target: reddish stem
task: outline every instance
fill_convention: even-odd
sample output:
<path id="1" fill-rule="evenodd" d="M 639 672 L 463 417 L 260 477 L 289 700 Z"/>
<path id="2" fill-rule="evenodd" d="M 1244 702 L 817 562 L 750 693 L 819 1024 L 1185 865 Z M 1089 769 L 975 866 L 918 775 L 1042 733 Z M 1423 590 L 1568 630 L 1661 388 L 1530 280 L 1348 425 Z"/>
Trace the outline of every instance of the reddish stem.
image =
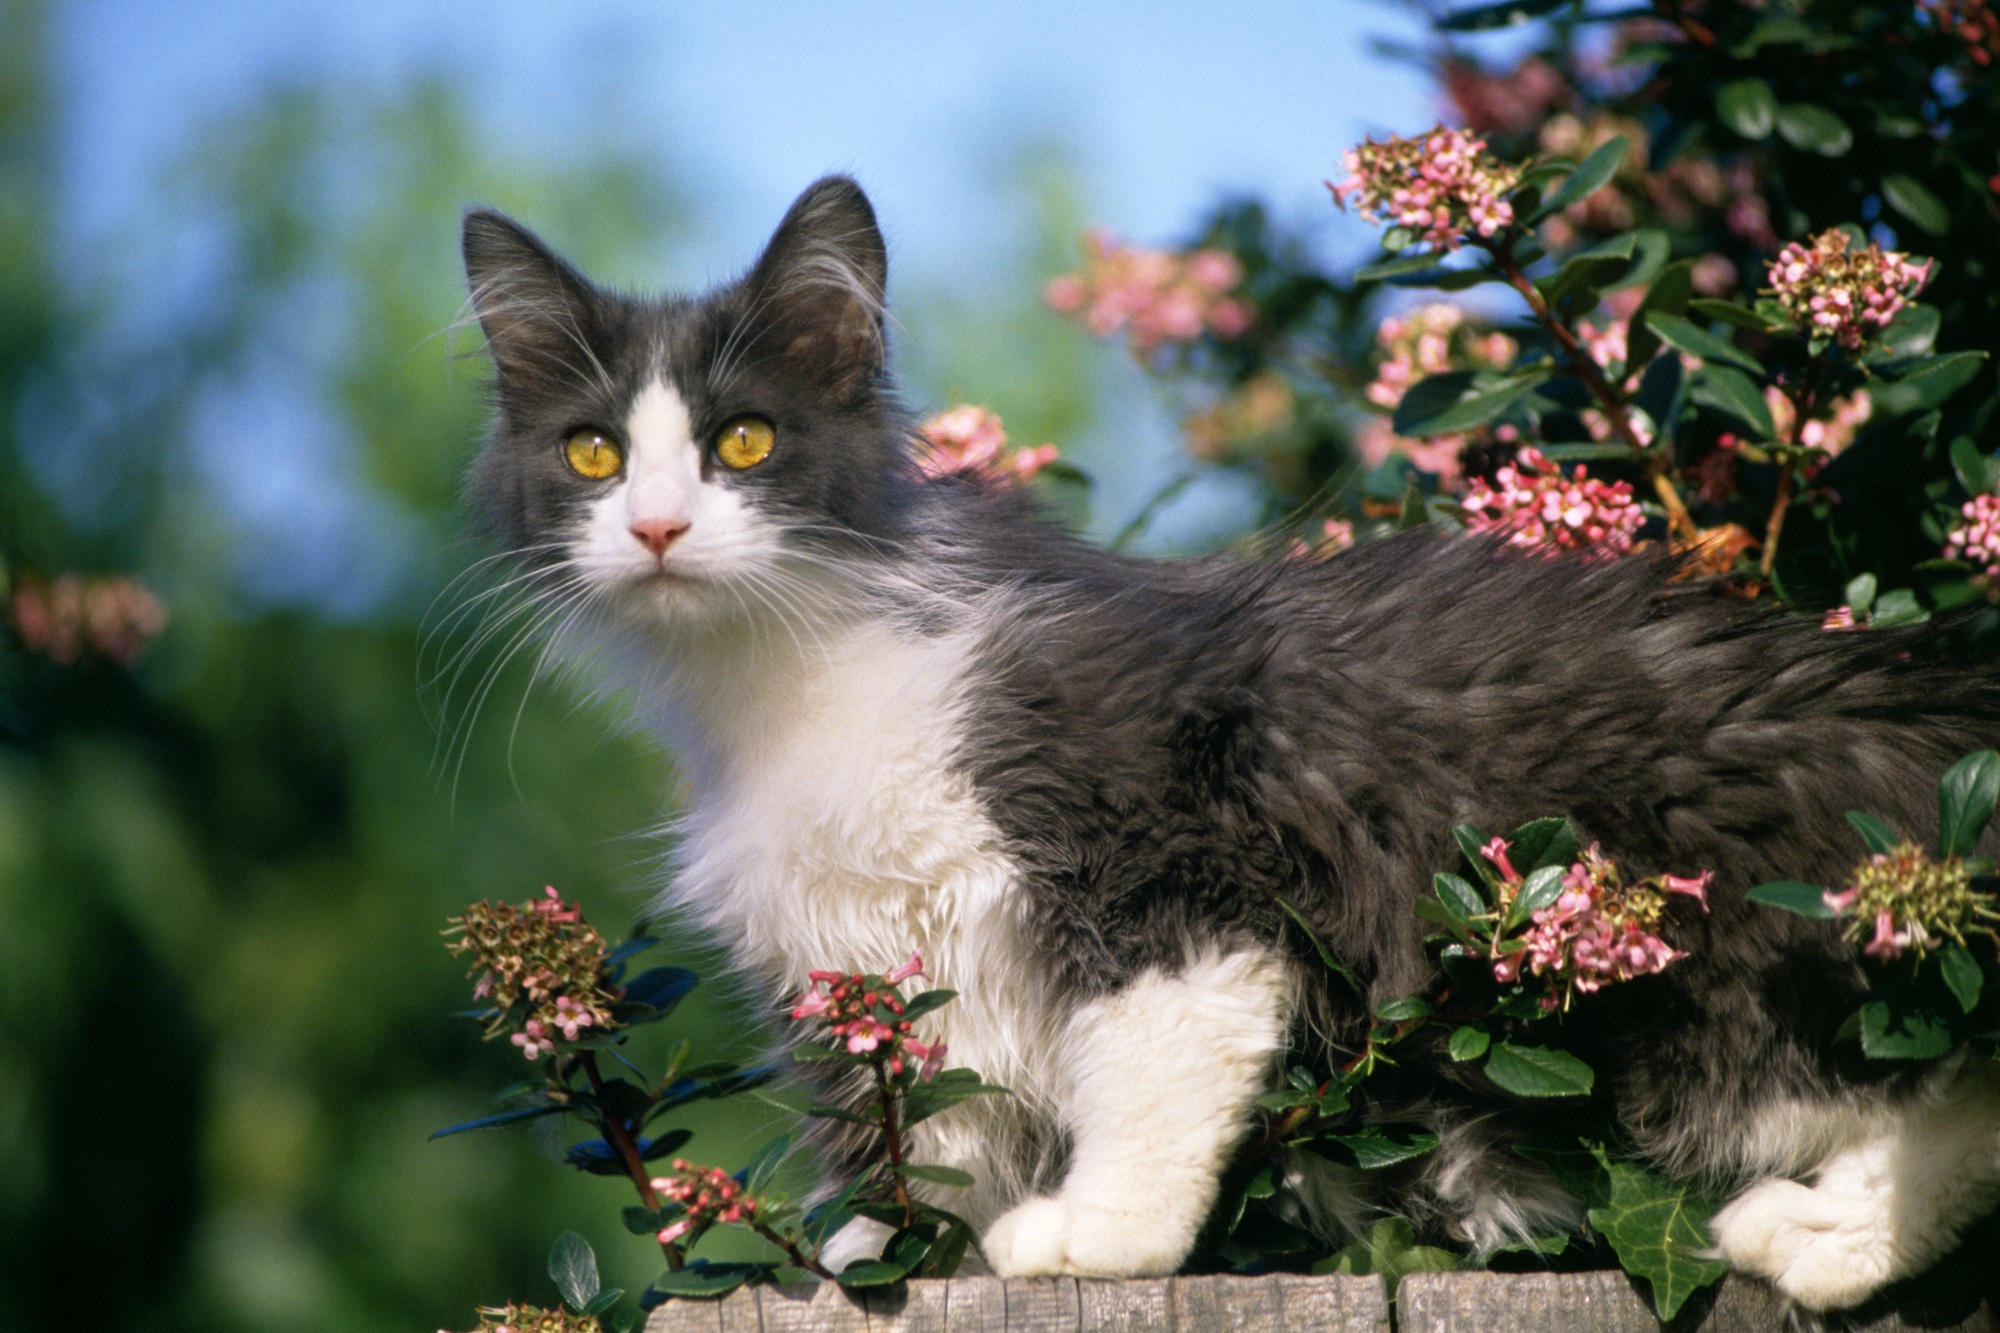
<path id="1" fill-rule="evenodd" d="M 605 1086 L 595 1061 L 594 1052 L 583 1051 L 579 1059 L 601 1110 L 598 1123 L 600 1129 L 618 1152 L 629 1176 L 645 1206 L 656 1210 L 662 1206 L 659 1197 L 651 1184 L 651 1177 L 630 1128 L 609 1110 Z M 684 1253 L 677 1243 L 661 1241 L 661 1247 L 669 1268 L 677 1271 L 684 1266 Z"/>
<path id="2" fill-rule="evenodd" d="M 882 1108 L 882 1126 L 885 1149 L 891 1171 L 891 1183 L 894 1200 L 903 1212 L 903 1225 L 908 1227 L 914 1220 L 914 1210 L 906 1182 L 899 1169 L 903 1164 L 903 1150 L 894 1096 L 883 1058 L 876 1058 L 872 1063 Z"/>

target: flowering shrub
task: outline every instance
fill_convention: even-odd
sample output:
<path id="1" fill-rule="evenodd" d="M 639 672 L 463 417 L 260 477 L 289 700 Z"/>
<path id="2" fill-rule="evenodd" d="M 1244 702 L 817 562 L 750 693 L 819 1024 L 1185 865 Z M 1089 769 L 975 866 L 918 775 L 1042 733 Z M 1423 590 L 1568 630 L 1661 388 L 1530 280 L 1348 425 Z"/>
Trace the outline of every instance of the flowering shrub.
<path id="1" fill-rule="evenodd" d="M 1052 279 L 1043 295 L 1051 308 L 1076 318 L 1096 336 L 1125 331 L 1133 354 L 1144 364 L 1157 350 L 1189 342 L 1206 332 L 1227 339 L 1242 333 L 1252 319 L 1252 308 L 1237 290 L 1243 273 L 1240 262 L 1227 251 L 1211 248 L 1179 253 L 1123 245 L 1109 233 L 1098 229 L 1084 238 L 1085 266 L 1082 271 Z"/>
<path id="2" fill-rule="evenodd" d="M 27 575 L 16 580 L 5 602 L 6 618 L 22 646 L 65 667 L 94 656 L 121 666 L 131 666 L 165 627 L 167 616 L 164 604 L 138 580 L 122 576 L 87 578 L 68 572 L 51 581 Z"/>
<path id="3" fill-rule="evenodd" d="M 1488 151 L 1484 140 L 1459 130 L 1441 126 L 1414 140 L 1394 137 L 1380 143 L 1370 140 L 1346 153 L 1344 163 L 1349 175 L 1340 183 L 1327 182 L 1336 202 L 1344 208 L 1352 197 L 1363 216 L 1373 221 L 1390 221 L 1413 234 L 1417 242 L 1446 252 L 1458 248 L 1470 234 L 1487 239 L 1516 220 L 1509 195 L 1520 181 L 1519 168 L 1499 162 Z"/>
<path id="4" fill-rule="evenodd" d="M 1461 501 L 1470 531 L 1503 533 L 1510 544 L 1534 550 L 1574 552 L 1586 559 L 1609 559 L 1630 550 L 1644 517 L 1625 481 L 1607 483 L 1588 477 L 1580 464 L 1568 479 L 1538 449 L 1521 449 L 1514 462 L 1496 469 L 1493 484 L 1476 478 Z"/>
<path id="5" fill-rule="evenodd" d="M 1810 330 L 1813 340 L 1827 339 L 1850 351 L 1858 351 L 1866 340 L 1885 329 L 1929 278 L 1934 266 L 1930 261 L 1918 265 L 1901 254 L 1885 253 L 1872 244 L 1857 250 L 1846 231 L 1831 228 L 1814 238 L 1810 247 L 1794 242 L 1785 246 L 1769 270 L 1769 289 L 1797 327 Z"/>
<path id="6" fill-rule="evenodd" d="M 981 406 L 964 404 L 927 418 L 919 428 L 919 466 L 926 474 L 975 473 L 1000 481 L 1028 480 L 1047 468 L 1059 455 L 1054 443 L 1010 451 L 1001 418 Z"/>

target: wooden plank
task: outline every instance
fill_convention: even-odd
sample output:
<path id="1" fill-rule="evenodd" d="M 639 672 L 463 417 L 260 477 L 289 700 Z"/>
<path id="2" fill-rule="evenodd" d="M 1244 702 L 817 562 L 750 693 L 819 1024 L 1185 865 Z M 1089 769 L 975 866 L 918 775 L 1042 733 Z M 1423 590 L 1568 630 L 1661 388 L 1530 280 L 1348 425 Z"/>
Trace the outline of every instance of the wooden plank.
<path id="1" fill-rule="evenodd" d="M 1150 1333 L 1171 1327 L 1170 1279 L 1136 1279 L 1128 1280 L 1082 1279 L 1078 1282 L 1080 1328 L 1086 1333 L 1120 1333 L 1128 1329 Z"/>
<path id="2" fill-rule="evenodd" d="M 907 1282 L 891 1287 L 870 1289 L 863 1297 L 862 1305 L 866 1314 L 869 1333 L 949 1333 L 950 1327 L 948 1294 L 949 1280 Z"/>
<path id="3" fill-rule="evenodd" d="M 1281 1273 L 1270 1278 L 1279 1299 L 1281 1328 L 1296 1330 L 1326 1330 L 1330 1333 L 1391 1333 L 1391 1311 L 1383 1283 L 1379 1277 L 1342 1275 L 1316 1277 Z"/>
<path id="4" fill-rule="evenodd" d="M 1003 1292 L 1004 1328 L 1010 1333 L 1075 1333 L 1080 1324 L 1078 1279 L 1066 1277 L 987 1279 L 1000 1283 Z"/>
<path id="5" fill-rule="evenodd" d="M 1280 1295 L 1269 1278 L 1218 1275 L 1174 1279 L 1171 1288 L 1173 1327 L 1183 1330 L 1228 1330 L 1232 1333 L 1282 1333 Z"/>

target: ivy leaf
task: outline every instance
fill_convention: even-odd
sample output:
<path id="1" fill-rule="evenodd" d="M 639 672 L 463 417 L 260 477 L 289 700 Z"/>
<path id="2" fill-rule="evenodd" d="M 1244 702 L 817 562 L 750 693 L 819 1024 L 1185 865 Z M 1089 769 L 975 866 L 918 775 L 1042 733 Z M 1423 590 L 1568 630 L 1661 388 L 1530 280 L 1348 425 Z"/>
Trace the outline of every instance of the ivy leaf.
<path id="1" fill-rule="evenodd" d="M 1543 1098 L 1577 1096 L 1589 1093 L 1594 1083 L 1594 1073 L 1586 1062 L 1566 1052 L 1551 1048 L 1521 1046 L 1503 1040 L 1492 1047 L 1482 1068 L 1487 1077 L 1503 1090 L 1522 1097 Z"/>
<path id="2" fill-rule="evenodd" d="M 1652 1289 L 1654 1308 L 1661 1321 L 1670 1321 L 1693 1292 L 1720 1279 L 1728 1271 L 1725 1262 L 1700 1255 L 1711 1243 L 1705 1227 L 1712 1210 L 1685 1186 L 1654 1174 L 1633 1163 L 1598 1154 L 1609 1176 L 1610 1201 L 1588 1211 L 1588 1221 L 1611 1245 L 1625 1271 L 1646 1281 Z"/>
<path id="3" fill-rule="evenodd" d="M 589 1243 L 574 1231 L 564 1231 L 555 1240 L 548 1255 L 547 1270 L 566 1305 L 573 1310 L 580 1310 L 591 1302 L 598 1294 L 600 1283 L 597 1261 Z"/>
<path id="4" fill-rule="evenodd" d="M 1964 1013 L 1970 1014 L 1978 1005 L 1983 987 L 1983 971 L 1978 963 L 1964 947 L 1957 945 L 1948 946 L 1940 955 L 1939 961 L 1943 979 Z"/>
<path id="5" fill-rule="evenodd" d="M 1860 833 L 1869 851 L 1876 854 L 1889 852 L 1903 840 L 1893 827 L 1879 819 L 1860 811 L 1848 811 L 1845 815 L 1847 822 Z"/>
<path id="6" fill-rule="evenodd" d="M 1357 1240 L 1311 1268 L 1311 1273 L 1378 1274 L 1383 1278 L 1387 1290 L 1393 1293 L 1401 1276 L 1407 1273 L 1425 1271 L 1453 1271 L 1461 1265 L 1458 1257 L 1447 1251 L 1417 1244 L 1411 1223 L 1400 1217 L 1389 1217 L 1375 1224 L 1364 1238 Z"/>
<path id="7" fill-rule="evenodd" d="M 2000 752 L 1983 749 L 1956 762 L 1944 775 L 1939 786 L 1940 823 L 1937 850 L 1941 857 L 1970 855 L 2000 800 Z"/>
<path id="8" fill-rule="evenodd" d="M 1812 919 L 1829 920 L 1837 915 L 1824 901 L 1824 890 L 1819 886 L 1796 881 L 1778 881 L 1757 885 L 1747 892 L 1746 898 L 1751 901 L 1778 908 Z"/>

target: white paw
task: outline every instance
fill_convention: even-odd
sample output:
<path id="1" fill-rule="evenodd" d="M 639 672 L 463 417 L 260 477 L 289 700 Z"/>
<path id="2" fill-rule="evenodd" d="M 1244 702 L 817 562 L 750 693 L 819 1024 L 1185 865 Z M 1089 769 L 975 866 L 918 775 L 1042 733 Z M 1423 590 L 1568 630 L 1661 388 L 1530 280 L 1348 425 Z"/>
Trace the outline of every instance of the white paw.
<path id="1" fill-rule="evenodd" d="M 856 1260 L 878 1258 L 888 1239 L 894 1234 L 893 1229 L 872 1219 L 856 1217 L 826 1241 L 818 1258 L 823 1265 L 836 1274 Z"/>
<path id="2" fill-rule="evenodd" d="M 1163 1232 L 1157 1215 L 1081 1206 L 1055 1196 L 1029 1199 L 1000 1217 L 989 1229 L 981 1243 L 994 1273 L 1003 1277 L 1061 1275 L 1112 1277 L 1161 1276 L 1177 1271 L 1193 1239 Z"/>
<path id="3" fill-rule="evenodd" d="M 1863 1209 L 1790 1180 L 1766 1179 L 1750 1189 L 1715 1214 L 1712 1224 L 1719 1252 L 1734 1268 L 1769 1279 L 1786 1296 L 1806 1308 L 1819 1311 L 1851 1307 L 1866 1299 L 1895 1275 L 1895 1246 L 1882 1221 Z"/>

